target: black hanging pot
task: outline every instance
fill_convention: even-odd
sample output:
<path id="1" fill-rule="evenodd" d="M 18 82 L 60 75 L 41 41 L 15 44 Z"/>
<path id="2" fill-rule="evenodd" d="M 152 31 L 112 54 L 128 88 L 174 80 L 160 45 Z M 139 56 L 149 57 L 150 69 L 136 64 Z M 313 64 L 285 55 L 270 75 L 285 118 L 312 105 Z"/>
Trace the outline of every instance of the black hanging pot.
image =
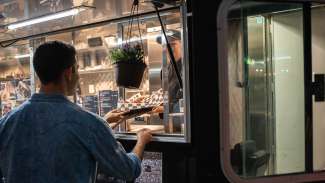
<path id="1" fill-rule="evenodd" d="M 115 78 L 117 85 L 117 86 L 122 87 L 134 89 L 139 87 L 141 83 L 146 66 L 146 64 L 142 62 L 128 62 L 120 61 L 114 64 L 115 72 Z"/>
<path id="2" fill-rule="evenodd" d="M 138 44 L 134 46 L 130 46 L 130 42 L 132 30 L 133 20 L 133 16 L 129 20 L 129 24 L 127 32 L 127 38 L 126 43 L 117 53 L 114 57 L 115 57 L 114 61 L 115 61 L 114 65 L 115 71 L 115 78 L 117 86 L 121 87 L 134 89 L 139 88 L 142 81 L 143 75 L 147 65 L 143 62 L 144 56 L 143 48 L 144 48 L 141 35 L 139 16 L 137 16 L 139 36 L 141 41 L 141 45 Z M 135 10 L 138 13 L 139 0 L 134 0 L 131 9 L 131 15 L 135 15 Z"/>

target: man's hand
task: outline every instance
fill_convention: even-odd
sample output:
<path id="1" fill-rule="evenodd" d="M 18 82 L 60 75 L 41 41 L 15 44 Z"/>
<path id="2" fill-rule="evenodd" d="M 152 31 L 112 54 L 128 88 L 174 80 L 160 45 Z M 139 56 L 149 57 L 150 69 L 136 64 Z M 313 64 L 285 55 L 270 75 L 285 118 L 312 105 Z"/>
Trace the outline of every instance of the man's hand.
<path id="1" fill-rule="evenodd" d="M 150 130 L 148 129 L 142 129 L 138 131 L 137 134 L 138 143 L 145 145 L 151 141 L 152 139 L 152 135 Z"/>
<path id="2" fill-rule="evenodd" d="M 138 140 L 133 150 L 133 154 L 134 152 L 139 158 L 140 159 L 142 160 L 143 156 L 144 148 L 145 150 L 145 145 L 151 141 L 152 137 L 151 133 L 149 129 L 142 129 L 137 132 L 137 138 Z"/>
<path id="3" fill-rule="evenodd" d="M 123 111 L 123 112 L 117 109 L 115 109 L 107 113 L 104 117 L 105 120 L 109 123 L 116 123 L 125 118 L 124 113 L 125 115 L 126 111 Z"/>

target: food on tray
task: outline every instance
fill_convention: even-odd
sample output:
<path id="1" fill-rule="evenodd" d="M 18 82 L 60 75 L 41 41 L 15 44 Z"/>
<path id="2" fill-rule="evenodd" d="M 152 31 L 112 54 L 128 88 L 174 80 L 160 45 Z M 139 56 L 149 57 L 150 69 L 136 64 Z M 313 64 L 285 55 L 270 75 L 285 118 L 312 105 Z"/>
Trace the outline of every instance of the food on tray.
<path id="1" fill-rule="evenodd" d="M 155 91 L 150 95 L 142 95 L 139 93 L 138 93 L 134 95 L 128 99 L 122 102 L 123 103 L 132 103 L 137 104 L 141 103 L 150 104 L 158 105 L 162 103 L 163 101 L 163 93 L 162 89 L 157 90 L 159 91 Z"/>
<path id="2" fill-rule="evenodd" d="M 144 102 L 146 98 L 150 97 L 150 95 L 142 95 L 139 93 L 138 93 L 134 95 L 125 101 L 125 103 L 142 103 Z"/>

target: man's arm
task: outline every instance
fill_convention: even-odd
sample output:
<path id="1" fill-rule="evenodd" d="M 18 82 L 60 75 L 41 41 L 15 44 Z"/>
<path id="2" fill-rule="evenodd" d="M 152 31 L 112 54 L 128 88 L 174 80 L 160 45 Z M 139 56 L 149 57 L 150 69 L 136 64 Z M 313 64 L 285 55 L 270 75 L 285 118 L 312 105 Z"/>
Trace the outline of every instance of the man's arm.
<path id="1" fill-rule="evenodd" d="M 149 129 L 144 129 L 140 130 L 137 134 L 138 140 L 132 152 L 137 155 L 140 160 L 144 159 L 143 158 L 143 154 L 145 147 L 145 145 L 151 141 L 152 137 L 152 136 Z"/>
<path id="2" fill-rule="evenodd" d="M 127 117 L 123 115 L 128 111 L 120 111 L 119 109 L 115 109 L 111 111 L 104 115 L 106 116 L 102 117 L 107 121 L 105 122 L 112 123 L 117 123 L 122 120 L 126 118 Z"/>
<path id="3" fill-rule="evenodd" d="M 141 160 L 142 156 L 145 146 L 151 139 L 151 135 L 148 130 L 143 130 L 138 133 L 138 142 L 134 149 L 134 151 L 130 153 L 126 153 L 124 149 L 116 140 L 112 133 L 111 129 L 105 125 L 106 121 L 99 119 L 100 121 L 95 123 L 96 125 L 89 128 L 88 132 L 89 132 L 88 138 L 83 139 L 84 142 L 87 142 L 88 149 L 92 155 L 98 163 L 104 173 L 113 177 L 129 181 L 129 180 L 133 180 L 139 176 L 141 172 Z"/>

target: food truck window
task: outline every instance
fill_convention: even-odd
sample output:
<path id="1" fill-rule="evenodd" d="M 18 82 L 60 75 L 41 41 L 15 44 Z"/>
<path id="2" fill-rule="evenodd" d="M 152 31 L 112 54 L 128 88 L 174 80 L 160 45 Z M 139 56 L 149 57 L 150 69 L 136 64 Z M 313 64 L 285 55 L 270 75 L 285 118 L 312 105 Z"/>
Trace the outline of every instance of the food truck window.
<path id="1" fill-rule="evenodd" d="M 80 80 L 76 95 L 69 98 L 88 111 L 95 113 L 104 118 L 107 113 L 112 110 L 117 109 L 124 111 L 128 111 L 126 119 L 117 124 L 111 124 L 111 126 L 119 138 L 135 139 L 135 135 L 138 130 L 145 128 L 151 129 L 154 134 L 154 139 L 160 141 L 171 141 L 188 142 L 189 138 L 188 134 L 186 117 L 188 109 L 188 105 L 185 98 L 186 91 L 180 87 L 178 79 L 169 57 L 158 18 L 154 13 L 140 17 L 134 17 L 133 27 L 131 28 L 128 19 L 105 25 L 73 31 L 47 36 L 44 41 L 60 40 L 74 45 L 77 51 L 77 58 L 79 66 L 79 70 Z M 185 40 L 184 41 L 183 23 L 180 8 L 162 13 L 162 19 L 166 29 L 166 34 L 173 49 L 177 68 L 180 74 L 180 78 L 184 89 L 188 86 L 186 80 L 185 70 L 187 62 L 185 60 L 185 53 L 183 47 Z M 130 63 L 131 67 L 127 72 L 122 71 L 118 69 L 118 64 L 114 63 L 112 52 L 120 48 L 132 47 L 138 44 L 142 47 L 145 66 L 143 71 L 135 63 Z M 137 86 L 130 84 L 130 86 L 124 83 L 120 84 L 118 78 L 126 80 L 121 82 L 132 82 L 136 79 L 131 74 L 132 69 L 138 71 L 142 77 L 139 81 L 139 85 Z"/>
<path id="2" fill-rule="evenodd" d="M 319 94 L 314 92 L 316 74 L 321 75 L 325 73 L 324 66 L 322 61 L 324 49 L 324 39 L 322 17 L 325 12 L 324 5 L 317 3 L 263 2 L 250 1 L 229 1 L 220 8 L 218 18 L 220 29 L 218 33 L 219 40 L 220 106 L 221 117 L 222 151 L 225 171 L 230 170 L 228 176 L 235 181 L 241 181 L 245 180 L 271 182 L 277 180 L 293 182 L 299 179 L 310 180 L 314 179 L 318 176 L 324 175 L 324 158 L 323 124 L 324 116 L 324 102 L 319 101 Z M 322 84 L 316 86 L 318 91 L 324 92 L 324 81 L 320 79 Z M 295 178 L 292 173 L 301 176 Z M 322 180 L 319 176 L 318 180 Z"/>
<path id="3" fill-rule="evenodd" d="M 95 1 L 86 4 L 69 1 L 62 3 L 54 4 L 50 2 L 43 2 L 30 1 L 23 3 L 12 2 L 0 3 L 0 9 L 5 8 L 5 16 L 0 21 L 6 25 L 6 32 L 0 35 L 0 42 L 10 44 L 0 50 L 1 61 L 0 65 L 1 91 L 2 96 L 1 103 L 5 109 L 11 109 L 19 104 L 16 92 L 18 85 L 5 84 L 10 80 L 20 78 L 30 86 L 30 90 L 21 102 L 40 89 L 40 83 L 30 63 L 35 49 L 42 43 L 49 41 L 58 40 L 74 45 L 77 51 L 77 58 L 79 66 L 80 82 L 76 94 L 68 98 L 84 108 L 105 118 L 105 114 L 114 109 L 128 111 L 126 119 L 117 124 L 112 124 L 112 127 L 119 138 L 136 139 L 136 133 L 139 129 L 148 128 L 154 132 L 154 140 L 165 141 L 189 142 L 189 121 L 188 114 L 189 108 L 188 95 L 188 66 L 186 50 L 186 20 L 184 7 L 174 1 L 165 5 L 161 9 L 160 15 L 175 57 L 175 66 L 170 60 L 165 40 L 162 33 L 161 25 L 159 21 L 152 2 L 141 1 L 135 12 L 131 12 L 132 1 L 123 0 Z M 138 67 L 133 63 L 128 63 L 129 55 L 121 54 L 125 61 L 130 65 L 129 69 L 125 72 L 119 69 L 121 64 L 114 62 L 122 56 L 115 51 L 119 48 L 133 47 L 138 44 L 141 50 L 135 58 L 142 61 L 142 66 Z M 14 28 L 16 22 L 24 21 L 32 22 L 28 20 L 72 10 L 78 10 L 78 14 L 31 25 L 26 24 Z M 25 57 L 15 57 L 20 55 L 29 55 Z M 128 54 L 135 54 L 131 50 Z M 136 74 L 132 76 L 131 71 Z M 20 13 L 23 9 L 25 13 Z M 10 103 L 15 100 L 15 104 Z M 21 39 L 25 41 L 17 41 Z M 115 52 L 115 56 L 111 53 Z"/>

